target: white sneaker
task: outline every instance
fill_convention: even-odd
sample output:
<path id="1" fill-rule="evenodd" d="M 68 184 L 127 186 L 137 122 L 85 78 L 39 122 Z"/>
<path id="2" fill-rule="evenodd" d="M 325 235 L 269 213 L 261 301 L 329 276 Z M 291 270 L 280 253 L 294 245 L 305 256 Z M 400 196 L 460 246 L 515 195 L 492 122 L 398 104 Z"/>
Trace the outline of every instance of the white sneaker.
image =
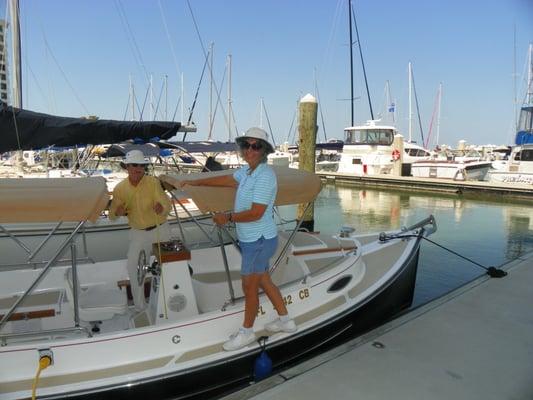
<path id="1" fill-rule="evenodd" d="M 228 341 L 223 344 L 223 349 L 227 351 L 231 351 L 239 349 L 255 341 L 256 339 L 255 333 L 246 333 L 240 329 L 237 333 L 231 335 Z"/>
<path id="2" fill-rule="evenodd" d="M 293 319 L 284 322 L 277 318 L 277 319 L 269 323 L 265 324 L 265 328 L 267 331 L 274 332 L 281 332 L 279 331 L 290 333 L 294 332 L 298 329 Z"/>

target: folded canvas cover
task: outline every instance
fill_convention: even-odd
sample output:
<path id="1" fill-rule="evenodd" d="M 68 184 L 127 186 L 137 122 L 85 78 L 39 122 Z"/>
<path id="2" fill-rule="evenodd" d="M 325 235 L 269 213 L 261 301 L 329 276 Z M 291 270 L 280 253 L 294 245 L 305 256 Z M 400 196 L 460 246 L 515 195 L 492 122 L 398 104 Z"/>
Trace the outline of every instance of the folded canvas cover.
<path id="1" fill-rule="evenodd" d="M 0 179 L 0 223 L 37 222 L 74 222 L 87 220 L 95 222 L 106 207 L 109 201 L 109 195 L 104 177 L 84 177 L 82 178 L 44 178 Z"/>
<path id="2" fill-rule="evenodd" d="M 278 190 L 275 205 L 283 205 L 307 203 L 313 201 L 321 189 L 321 181 L 319 177 L 312 173 L 291 168 L 272 166 L 277 176 Z M 185 185 L 182 189 L 189 195 L 202 212 L 220 212 L 233 210 L 236 188 Z M 179 181 L 186 180 L 203 179 L 211 176 L 232 175 L 236 170 L 223 170 L 225 171 L 207 172 L 183 175 L 164 175 L 160 177 L 163 182 L 172 188 L 179 188 Z"/>

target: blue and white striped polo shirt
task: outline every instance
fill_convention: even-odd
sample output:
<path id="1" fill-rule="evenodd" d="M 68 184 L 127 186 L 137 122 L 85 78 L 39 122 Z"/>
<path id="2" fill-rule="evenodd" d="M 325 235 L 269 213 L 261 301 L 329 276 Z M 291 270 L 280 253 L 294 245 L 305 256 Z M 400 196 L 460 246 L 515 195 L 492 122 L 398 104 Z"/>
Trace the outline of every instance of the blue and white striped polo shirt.
<path id="1" fill-rule="evenodd" d="M 249 174 L 250 168 L 247 166 L 239 168 L 233 175 L 234 179 L 239 183 L 235 200 L 235 212 L 238 212 L 251 209 L 253 203 L 268 205 L 262 217 L 257 221 L 242 223 L 236 223 L 237 236 L 241 242 L 252 242 L 257 240 L 264 236 L 267 240 L 277 236 L 277 229 L 273 215 L 273 207 L 277 192 L 277 181 L 275 173 L 271 167 L 265 163 L 260 163 L 251 174 Z"/>

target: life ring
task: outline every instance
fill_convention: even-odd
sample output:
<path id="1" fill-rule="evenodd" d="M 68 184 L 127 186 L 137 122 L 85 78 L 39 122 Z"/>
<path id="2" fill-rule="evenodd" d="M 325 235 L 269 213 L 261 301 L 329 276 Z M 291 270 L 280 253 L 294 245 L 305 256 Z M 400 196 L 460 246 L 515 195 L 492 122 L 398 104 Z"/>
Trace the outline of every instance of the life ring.
<path id="1" fill-rule="evenodd" d="M 396 149 L 392 151 L 392 158 L 395 162 L 396 161 L 400 159 L 400 151 L 397 149 Z"/>

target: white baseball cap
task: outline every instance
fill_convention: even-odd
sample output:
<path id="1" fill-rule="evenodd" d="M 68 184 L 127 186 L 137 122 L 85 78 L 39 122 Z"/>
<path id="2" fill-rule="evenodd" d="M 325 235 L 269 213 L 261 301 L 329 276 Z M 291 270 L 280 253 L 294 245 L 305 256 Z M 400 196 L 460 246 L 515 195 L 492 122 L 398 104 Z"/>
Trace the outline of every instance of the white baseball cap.
<path id="1" fill-rule="evenodd" d="M 139 150 L 132 150 L 128 152 L 123 160 L 120 164 L 123 168 L 126 168 L 126 165 L 131 164 L 139 164 L 148 165 L 149 161 L 145 158 L 143 153 Z"/>
<path id="2" fill-rule="evenodd" d="M 237 137 L 235 141 L 239 146 L 243 142 L 248 138 L 252 138 L 260 140 L 266 145 L 266 154 L 273 153 L 275 151 L 273 146 L 268 139 L 268 135 L 266 131 L 260 128 L 256 127 L 252 127 L 247 130 L 242 136 Z"/>

